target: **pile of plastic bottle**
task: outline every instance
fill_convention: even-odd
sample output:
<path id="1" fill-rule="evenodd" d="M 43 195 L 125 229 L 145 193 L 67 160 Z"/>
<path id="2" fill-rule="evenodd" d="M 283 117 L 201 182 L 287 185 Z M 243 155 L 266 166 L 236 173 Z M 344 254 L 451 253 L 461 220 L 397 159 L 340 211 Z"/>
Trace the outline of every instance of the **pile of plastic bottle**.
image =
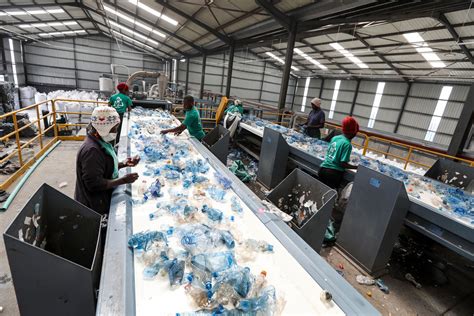
<path id="1" fill-rule="evenodd" d="M 399 164 L 392 165 L 393 161 L 391 160 L 380 161 L 378 156 L 363 156 L 354 149 L 351 158 L 351 163 L 358 165 L 362 165 L 390 176 L 404 183 L 409 196 L 418 200 L 447 215 L 458 219 L 464 223 L 470 226 L 474 225 L 474 196 L 460 189 L 455 188 L 440 182 L 406 170 L 401 169 Z M 289 145 L 304 151 L 318 158 L 323 160 L 327 150 L 327 142 L 309 137 L 295 131 L 252 116 L 246 116 L 243 121 L 247 124 L 262 130 L 266 127 L 279 131 L 289 144 Z M 422 173 L 421 169 L 416 172 Z"/>
<path id="2" fill-rule="evenodd" d="M 147 210 L 150 230 L 135 231 L 128 241 L 128 246 L 134 250 L 134 254 L 143 266 L 142 277 L 149 282 L 168 282 L 170 291 L 183 288 L 195 311 L 191 312 L 176 311 L 178 315 L 278 315 L 284 309 L 285 301 L 268 279 L 266 270 L 252 271 L 247 265 L 260 256 L 272 256 L 274 250 L 272 245 L 263 240 L 243 238 L 236 223 L 242 218 L 243 206 L 239 198 L 232 190 L 232 181 L 221 174 L 214 173 L 206 160 L 201 157 L 189 143 L 177 138 L 159 134 L 160 130 L 176 126 L 177 122 L 168 112 L 139 109 L 135 109 L 132 115 L 132 122 L 129 134 L 132 155 L 139 154 L 143 165 L 147 166 L 138 181 L 132 186 L 134 211 Z"/>

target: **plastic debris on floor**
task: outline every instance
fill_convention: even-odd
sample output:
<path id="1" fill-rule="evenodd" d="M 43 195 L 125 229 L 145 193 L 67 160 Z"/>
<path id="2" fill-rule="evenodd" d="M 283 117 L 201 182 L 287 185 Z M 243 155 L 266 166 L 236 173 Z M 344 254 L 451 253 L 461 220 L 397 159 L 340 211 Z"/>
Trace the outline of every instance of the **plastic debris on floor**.
<path id="1" fill-rule="evenodd" d="M 275 251 L 274 246 L 263 240 L 244 237 L 241 231 L 244 204 L 232 189 L 232 182 L 222 174 L 212 171 L 207 161 L 200 156 L 189 142 L 182 138 L 160 135 L 158 131 L 177 125 L 176 119 L 167 112 L 138 109 L 133 110 L 129 134 L 132 155 L 140 155 L 143 172 L 137 182 L 132 186 L 133 198 L 134 227 L 139 222 L 146 223 L 140 225 L 153 228 L 134 232 L 127 244 L 134 252 L 139 267 L 143 267 L 141 274 L 145 282 L 156 282 L 160 291 L 184 292 L 191 306 L 195 307 L 195 312 L 185 312 L 186 307 L 175 306 L 177 315 L 281 315 L 286 305 L 285 294 L 271 281 L 275 277 L 272 266 L 265 267 L 265 263 L 272 262 Z M 137 296 L 151 294 L 137 292 Z M 144 291 L 140 285 L 136 291 Z M 164 278 L 167 285 L 164 289 Z"/>
<path id="2" fill-rule="evenodd" d="M 462 221 L 466 225 L 470 227 L 474 227 L 474 196 L 462 190 L 412 172 L 407 171 L 382 161 L 376 160 L 353 151 L 351 158 L 351 163 L 365 166 L 403 182 L 410 197 L 416 199 L 438 211 Z M 280 132 L 290 145 L 306 152 L 320 159 L 324 159 L 325 154 L 327 150 L 327 142 L 309 137 L 302 134 L 291 129 L 281 126 L 250 116 L 245 116 L 243 122 L 261 130 L 265 127 L 271 128 Z"/>

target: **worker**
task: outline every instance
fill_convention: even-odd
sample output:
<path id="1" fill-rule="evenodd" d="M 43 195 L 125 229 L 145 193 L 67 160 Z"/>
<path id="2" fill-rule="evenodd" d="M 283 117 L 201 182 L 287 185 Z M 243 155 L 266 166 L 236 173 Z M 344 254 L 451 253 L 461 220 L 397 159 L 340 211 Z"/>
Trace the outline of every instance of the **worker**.
<path id="1" fill-rule="evenodd" d="M 323 183 L 336 190 L 340 185 L 343 178 L 344 171 L 347 169 L 356 169 L 358 167 L 349 163 L 352 150 L 351 140 L 354 138 L 359 130 L 359 126 L 357 122 L 353 117 L 347 116 L 342 120 L 342 130 L 343 134 L 333 137 L 329 144 L 325 159 L 321 165 L 319 173 L 319 178 Z"/>
<path id="2" fill-rule="evenodd" d="M 133 167 L 137 165 L 139 161 L 139 157 L 129 158 L 123 162 L 119 162 L 113 146 L 111 143 L 115 140 L 118 127 L 120 122 L 119 115 L 114 108 L 107 106 L 98 106 L 94 110 L 91 116 L 91 121 L 87 129 L 87 135 L 81 147 L 78 152 L 76 162 L 76 175 L 75 200 L 101 214 L 107 214 L 109 211 L 112 192 L 114 188 L 120 185 L 135 182 L 138 177 L 138 173 L 129 173 L 120 178 L 118 170 L 125 167 Z"/>
<path id="3" fill-rule="evenodd" d="M 325 114 L 321 107 L 321 100 L 318 98 L 312 98 L 311 103 L 312 109 L 308 116 L 307 122 L 303 125 L 304 133 L 309 136 L 313 138 L 320 138 L 321 136 L 320 128 L 323 128 L 325 123 Z"/>
<path id="4" fill-rule="evenodd" d="M 124 114 L 127 110 L 131 112 L 132 101 L 130 97 L 128 96 L 129 88 L 126 83 L 122 82 L 117 85 L 118 93 L 111 96 L 109 100 L 109 105 L 113 107 L 118 112 L 120 119 L 120 123 L 118 127 L 117 137 L 114 143 L 118 143 L 120 138 L 122 123 Z"/>
<path id="5" fill-rule="evenodd" d="M 188 95 L 183 98 L 183 108 L 185 112 L 185 118 L 181 125 L 177 126 L 177 127 L 161 131 L 161 134 L 174 133 L 177 135 L 181 134 L 186 128 L 190 135 L 200 140 L 206 135 L 203 130 L 199 113 L 194 105 L 194 98 Z"/>
<path id="6" fill-rule="evenodd" d="M 230 137 L 233 137 L 241 119 L 243 114 L 243 109 L 242 102 L 238 99 L 230 102 L 232 102 L 227 108 L 224 113 L 226 114 L 225 118 L 224 119 L 223 126 L 228 129 L 230 133 Z"/>

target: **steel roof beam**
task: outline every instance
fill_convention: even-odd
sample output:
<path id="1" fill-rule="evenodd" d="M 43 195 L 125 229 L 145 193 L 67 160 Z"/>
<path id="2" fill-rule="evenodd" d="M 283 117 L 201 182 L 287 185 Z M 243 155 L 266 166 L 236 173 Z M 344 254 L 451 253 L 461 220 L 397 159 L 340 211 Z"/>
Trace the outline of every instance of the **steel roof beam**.
<path id="1" fill-rule="evenodd" d="M 171 37 L 173 37 L 184 43 L 189 46 L 195 49 L 201 53 L 202 53 L 206 52 L 204 48 L 195 44 L 176 34 L 164 28 L 152 23 L 152 22 L 147 21 L 140 18 L 136 15 L 132 13 L 127 11 L 126 15 L 128 15 L 132 17 L 136 20 L 142 23 L 146 24 L 150 24 L 154 26 L 155 28 Z M 85 5 L 83 5 L 86 9 L 104 18 L 105 19 L 110 18 L 103 13 L 97 10 L 91 8 Z M 123 11 L 124 10 L 120 7 L 115 6 L 114 4 L 107 1 L 102 2 L 117 9 L 119 9 Z M 175 47 L 173 49 L 176 51 Z M 186 56 L 187 54 L 183 55 Z"/>
<path id="2" fill-rule="evenodd" d="M 459 35 L 453 26 L 449 21 L 446 16 L 442 13 L 437 16 L 437 20 L 441 22 L 446 28 L 453 38 L 459 45 L 461 49 L 466 56 L 470 62 L 474 64 L 474 58 L 471 52 L 466 46 L 463 40 Z"/>
<path id="3" fill-rule="evenodd" d="M 218 38 L 225 43 L 230 45 L 232 43 L 232 39 L 229 37 L 215 30 L 215 29 L 191 16 L 177 8 L 171 5 L 168 1 L 162 0 L 155 0 L 155 2 L 170 10 L 184 18 L 190 21 L 209 32 L 210 33 Z"/>
<path id="4" fill-rule="evenodd" d="M 255 2 L 267 12 L 283 27 L 288 30 L 290 30 L 290 28 L 293 22 L 293 20 L 288 16 L 276 8 L 272 2 L 273 1 L 263 0 L 255 0 Z"/>
<path id="5" fill-rule="evenodd" d="M 354 32 L 353 35 L 357 40 L 358 40 L 375 55 L 380 59 L 383 61 L 393 70 L 399 75 L 403 77 L 404 77 L 404 74 L 398 68 L 393 65 L 393 63 L 386 58 L 372 47 L 371 47 L 369 43 L 358 34 L 356 33 L 358 32 Z M 405 80 L 407 80 L 406 77 Z"/>

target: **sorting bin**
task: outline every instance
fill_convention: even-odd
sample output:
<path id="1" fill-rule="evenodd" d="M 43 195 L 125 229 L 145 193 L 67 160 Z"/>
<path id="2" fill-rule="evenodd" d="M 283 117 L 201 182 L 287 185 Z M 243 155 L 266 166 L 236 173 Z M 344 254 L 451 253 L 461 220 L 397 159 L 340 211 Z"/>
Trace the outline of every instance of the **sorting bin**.
<path id="1" fill-rule="evenodd" d="M 424 176 L 434 179 L 447 184 L 453 186 L 460 188 L 468 192 L 474 193 L 474 168 L 466 164 L 462 164 L 445 158 L 440 158 L 433 165 L 425 174 Z"/>
<path id="2" fill-rule="evenodd" d="M 102 256 L 101 247 L 101 215 L 93 211 L 44 183 L 21 210 L 4 234 L 4 240 L 19 308 L 21 315 L 95 315 L 96 295 L 99 285 Z M 39 206 L 36 214 L 35 205 Z M 33 240 L 37 241 L 35 246 Z"/>
<path id="3" fill-rule="evenodd" d="M 291 215 L 292 211 L 297 209 L 300 211 L 304 209 L 309 209 L 304 204 L 309 205 L 311 202 L 316 203 L 317 211 L 313 213 L 309 213 L 304 219 L 299 219 L 295 218 L 290 222 L 292 227 L 302 239 L 316 251 L 320 250 L 322 245 L 325 233 L 337 195 L 337 192 L 298 168 L 294 170 L 268 194 L 267 199 L 281 210 Z"/>
<path id="4" fill-rule="evenodd" d="M 218 125 L 212 130 L 206 134 L 202 140 L 202 143 L 225 165 L 227 164 L 228 148 L 229 150 L 230 133 L 227 129 L 220 125 Z"/>

